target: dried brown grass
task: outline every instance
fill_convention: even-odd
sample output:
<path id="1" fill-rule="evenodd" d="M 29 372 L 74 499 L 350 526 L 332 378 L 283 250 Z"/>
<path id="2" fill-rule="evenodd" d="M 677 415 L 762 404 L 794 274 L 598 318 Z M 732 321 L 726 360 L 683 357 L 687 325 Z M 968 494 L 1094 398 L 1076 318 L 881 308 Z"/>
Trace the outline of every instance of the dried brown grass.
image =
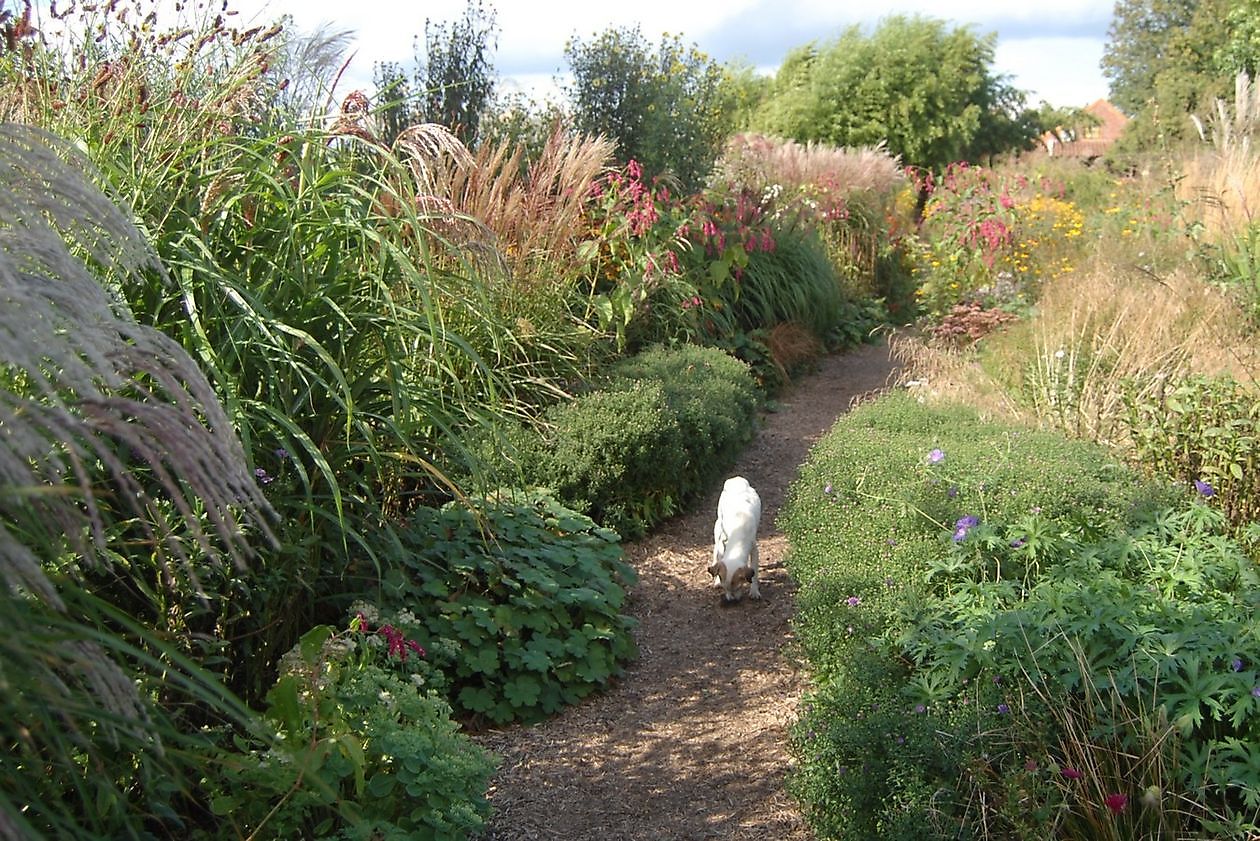
<path id="1" fill-rule="evenodd" d="M 1221 150 L 1204 150 L 1187 161 L 1177 187 L 1177 197 L 1185 203 L 1192 220 L 1202 224 L 1205 240 L 1215 243 L 1227 242 L 1242 232 L 1252 223 L 1260 209 L 1260 155 L 1248 146 L 1237 145 Z"/>
<path id="2" fill-rule="evenodd" d="M 489 231 L 512 280 L 517 287 L 570 278 L 579 262 L 577 251 L 584 235 L 584 207 L 594 181 L 612 165 L 614 146 L 604 138 L 576 134 L 557 124 L 538 157 L 527 165 L 523 164 L 524 147 L 506 142 L 482 147 L 466 158 L 458 158 L 437 149 L 451 165 L 416 171 L 425 191 L 449 201 L 455 213 L 477 221 Z"/>
<path id="3" fill-rule="evenodd" d="M 823 343 L 808 327 L 794 322 L 783 322 L 774 326 L 767 335 L 766 342 L 773 364 L 785 382 L 790 380 L 793 373 L 797 372 L 806 364 L 819 358 L 825 351 Z"/>
<path id="4" fill-rule="evenodd" d="M 966 401 L 988 416 L 1058 428 L 1072 435 L 1123 446 L 1124 389 L 1150 390 L 1190 373 L 1228 374 L 1244 381 L 1254 380 L 1260 357 L 1242 327 L 1243 321 L 1236 304 L 1186 269 L 1161 278 L 1100 263 L 1095 268 L 1063 277 L 1046 286 L 1035 316 L 1020 326 L 982 342 L 979 351 L 957 351 L 907 335 L 894 340 L 894 355 L 905 364 L 901 384 L 913 383 L 925 400 Z"/>

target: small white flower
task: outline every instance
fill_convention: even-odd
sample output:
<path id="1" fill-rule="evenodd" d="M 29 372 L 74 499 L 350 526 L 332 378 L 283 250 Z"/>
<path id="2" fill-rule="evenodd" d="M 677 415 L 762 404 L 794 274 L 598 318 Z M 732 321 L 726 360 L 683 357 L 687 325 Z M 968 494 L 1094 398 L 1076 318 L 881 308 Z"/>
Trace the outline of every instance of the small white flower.
<path id="1" fill-rule="evenodd" d="M 1066 356 L 1064 349 L 1060 349 L 1055 352 L 1054 357 L 1061 360 Z"/>

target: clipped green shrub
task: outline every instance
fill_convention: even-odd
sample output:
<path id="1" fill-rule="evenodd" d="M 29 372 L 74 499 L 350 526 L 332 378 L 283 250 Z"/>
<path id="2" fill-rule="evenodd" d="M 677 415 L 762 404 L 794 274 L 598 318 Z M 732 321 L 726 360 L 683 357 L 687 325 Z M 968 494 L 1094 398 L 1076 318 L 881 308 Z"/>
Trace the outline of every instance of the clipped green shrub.
<path id="1" fill-rule="evenodd" d="M 479 472 L 492 486 L 517 485 L 548 487 L 562 503 L 629 538 L 636 538 L 704 493 L 718 475 L 730 467 L 755 432 L 759 393 L 747 365 L 717 349 L 684 344 L 676 348 L 654 347 L 614 365 L 596 388 L 546 411 L 540 429 L 510 423 L 495 432 L 499 437 L 468 446 L 477 455 Z"/>
<path id="2" fill-rule="evenodd" d="M 210 805 L 216 817 L 216 829 L 193 837 L 236 838 L 242 837 L 347 839 L 396 838 L 457 841 L 481 828 L 490 811 L 485 794 L 495 760 L 465 736 L 451 717 L 452 709 L 440 693 L 441 677 L 426 661 L 426 652 L 400 630 L 411 617 L 404 615 L 382 624 L 371 622 L 360 611 L 344 630 L 317 625 L 283 658 L 280 677 L 268 694 L 267 716 L 279 736 L 275 744 L 222 755 L 212 764 Z"/>
<path id="3" fill-rule="evenodd" d="M 1150 826 L 1172 828 L 1176 837 L 1211 837 L 1255 814 L 1259 780 L 1234 748 L 1253 739 L 1260 657 L 1254 607 L 1260 597 L 1251 563 L 1219 531 L 1224 518 L 1167 486 L 1148 484 L 1096 447 L 1045 433 L 984 423 L 968 408 L 929 408 L 899 393 L 853 411 L 817 445 L 794 487 L 779 523 L 793 545 L 788 568 L 799 581 L 798 636 L 814 671 L 815 687 L 792 741 L 800 762 L 791 784 L 820 838 L 1051 837 L 1068 825 L 1076 837 L 1137 837 Z M 1088 713 L 1089 727 L 1075 729 L 1066 708 Z M 1168 793 L 1158 804 L 1138 808 L 1152 790 Z M 1099 817 L 1122 831 L 1096 835 Z"/>
<path id="4" fill-rule="evenodd" d="M 678 478 L 677 496 L 685 503 L 707 490 L 712 480 L 732 465 L 755 434 L 758 393 L 747 365 L 719 349 L 683 344 L 677 348 L 655 347 L 617 363 L 610 371 L 615 389 L 624 383 L 655 382 L 661 385 L 667 406 L 676 417 L 680 426 L 685 457 L 684 471 Z"/>
<path id="5" fill-rule="evenodd" d="M 443 508 L 418 510 L 400 536 L 403 553 L 385 578 L 385 600 L 410 611 L 415 620 L 398 626 L 427 651 L 427 660 L 447 678 L 452 705 L 461 713 L 501 724 L 515 720 L 537 721 L 605 686 L 636 653 L 631 618 L 621 612 L 636 573 L 624 563 L 616 534 L 556 502 L 546 492 L 505 491 L 496 498 L 478 501 L 474 510 L 451 503 Z"/>

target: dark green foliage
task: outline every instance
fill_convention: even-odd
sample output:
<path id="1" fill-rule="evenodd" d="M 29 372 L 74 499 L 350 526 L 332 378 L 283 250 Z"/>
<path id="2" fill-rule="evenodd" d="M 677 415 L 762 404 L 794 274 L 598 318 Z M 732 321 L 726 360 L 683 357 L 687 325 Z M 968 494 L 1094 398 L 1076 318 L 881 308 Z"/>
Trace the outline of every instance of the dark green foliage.
<path id="1" fill-rule="evenodd" d="M 684 345 L 674 348 L 656 347 L 613 366 L 599 387 L 546 411 L 541 432 L 516 425 L 507 427 L 498 450 L 510 453 L 510 459 L 490 446 L 481 447 L 481 469 L 491 482 L 549 487 L 562 502 L 627 537 L 637 537 L 708 490 L 713 480 L 730 466 L 754 432 L 758 390 L 746 365 L 718 349 Z"/>
<path id="2" fill-rule="evenodd" d="M 566 89 L 578 131 L 601 134 L 616 141 L 621 161 L 637 160 L 649 176 L 671 176 L 686 192 L 698 188 L 717 157 L 739 111 L 748 109 L 748 81 L 732 82 L 729 73 L 697 48 L 685 46 L 679 37 L 663 35 L 658 47 L 651 46 L 637 27 L 632 29 L 608 29 L 592 41 L 570 40 L 565 51 L 574 82 Z"/>
<path id="3" fill-rule="evenodd" d="M 1102 61 L 1103 72 L 1111 80 L 1111 100 L 1125 112 L 1135 116 L 1114 153 L 1127 154 L 1143 150 L 1165 150 L 1195 134 L 1187 114 L 1209 111 L 1215 99 L 1232 93 L 1235 69 L 1224 69 L 1216 58 L 1230 38 L 1229 10 L 1236 4 L 1230 0 L 1121 0 L 1116 5 Z"/>
<path id="4" fill-rule="evenodd" d="M 436 676 L 423 653 L 408 646 L 393 625 L 366 624 L 361 613 L 341 632 L 324 625 L 310 630 L 284 660 L 282 676 L 268 694 L 268 717 L 280 736 L 279 744 L 217 755 L 206 780 L 215 828 L 194 838 L 310 838 L 343 839 L 394 838 L 458 841 L 481 828 L 490 810 L 484 795 L 495 761 L 461 732 L 451 718 L 451 707 L 431 686 Z"/>
<path id="5" fill-rule="evenodd" d="M 771 134 L 841 146 L 871 146 L 883 142 L 908 165 L 938 170 L 956 160 L 971 159 L 1026 146 L 1035 134 L 1036 122 L 1024 107 L 1023 97 L 992 73 L 995 36 L 978 36 L 966 27 L 947 28 L 945 21 L 921 17 L 895 16 L 885 19 L 869 37 L 856 25 L 828 44 L 810 44 L 787 56 L 753 124 Z"/>
<path id="6" fill-rule="evenodd" d="M 625 387 L 597 390 L 547 412 L 547 420 L 552 428 L 546 439 L 542 475 L 563 501 L 589 513 L 593 518 L 628 537 L 641 536 L 648 526 L 678 512 L 678 480 L 687 468 L 684 428 L 667 401 L 662 383 L 640 380 Z"/>
<path id="7" fill-rule="evenodd" d="M 561 505 L 545 493 L 505 492 L 496 498 L 479 502 L 473 511 L 453 503 L 441 509 L 420 509 L 400 536 L 403 552 L 385 580 L 385 599 L 414 612 L 415 626 L 401 626 L 426 649 L 428 660 L 447 676 L 452 704 L 461 712 L 500 724 L 515 720 L 537 721 L 605 686 L 635 653 L 631 620 L 622 614 L 627 586 L 635 581 L 634 571 L 623 562 L 617 535 Z"/>
<path id="8" fill-rule="evenodd" d="M 652 348 L 616 364 L 610 371 L 615 383 L 655 382 L 661 385 L 666 404 L 678 420 L 683 435 L 684 467 L 678 478 L 677 496 L 685 503 L 703 493 L 720 474 L 733 464 L 755 433 L 755 414 L 758 404 L 758 396 L 746 365 L 718 349 L 683 344 L 676 348 Z"/>

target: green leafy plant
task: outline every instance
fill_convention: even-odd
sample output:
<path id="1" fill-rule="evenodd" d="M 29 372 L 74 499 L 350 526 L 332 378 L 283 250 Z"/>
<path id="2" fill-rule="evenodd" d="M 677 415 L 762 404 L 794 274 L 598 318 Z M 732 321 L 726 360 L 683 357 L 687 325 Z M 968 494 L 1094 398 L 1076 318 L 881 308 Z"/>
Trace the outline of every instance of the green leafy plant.
<path id="1" fill-rule="evenodd" d="M 535 721 L 604 687 L 635 653 L 631 619 L 623 614 L 627 587 L 637 579 L 632 569 L 623 562 L 617 536 L 541 492 L 506 491 L 469 509 L 451 504 L 439 510 L 421 509 L 400 534 L 403 553 L 383 583 L 386 600 L 412 611 L 416 621 L 403 626 L 428 653 L 428 659 L 449 681 L 452 702 L 461 713 L 500 724 L 514 720 Z"/>
<path id="2" fill-rule="evenodd" d="M 793 740 L 801 762 L 793 784 L 822 837 L 900 837 L 898 826 L 937 836 L 1047 837 L 1069 826 L 1108 838 L 1175 827 L 1180 837 L 1215 837 L 1249 831 L 1260 811 L 1260 777 L 1240 748 L 1255 738 L 1260 696 L 1255 610 L 1260 578 L 1249 555 L 1229 536 L 1224 514 L 1172 487 L 1143 483 L 1097 450 L 1042 433 L 984 424 L 962 409 L 929 409 L 897 394 L 852 412 L 817 447 L 792 490 L 781 524 L 792 543 L 791 568 L 800 581 L 798 635 L 813 667 L 816 687 Z"/>
<path id="3" fill-rule="evenodd" d="M 1257 445 L 1260 439 L 1260 397 L 1254 389 L 1227 378 L 1192 376 L 1173 383 L 1162 383 L 1160 389 L 1138 388 L 1131 382 L 1125 393 L 1126 423 L 1136 461 L 1145 468 L 1193 486 L 1223 512 L 1238 529 L 1260 518 L 1260 464 L 1257 460 Z"/>
<path id="4" fill-rule="evenodd" d="M 490 812 L 484 793 L 495 762 L 451 721 L 451 707 L 432 684 L 441 685 L 441 675 L 428 664 L 425 651 L 402 631 L 413 618 L 405 613 L 379 625 L 368 620 L 377 612 L 363 604 L 346 629 L 317 625 L 282 660 L 280 677 L 269 692 L 267 716 L 280 738 L 275 745 L 219 755 L 208 784 L 213 790 L 209 806 L 222 824 L 210 837 L 237 837 L 361 839 L 391 837 L 456 841 L 479 829 Z"/>

